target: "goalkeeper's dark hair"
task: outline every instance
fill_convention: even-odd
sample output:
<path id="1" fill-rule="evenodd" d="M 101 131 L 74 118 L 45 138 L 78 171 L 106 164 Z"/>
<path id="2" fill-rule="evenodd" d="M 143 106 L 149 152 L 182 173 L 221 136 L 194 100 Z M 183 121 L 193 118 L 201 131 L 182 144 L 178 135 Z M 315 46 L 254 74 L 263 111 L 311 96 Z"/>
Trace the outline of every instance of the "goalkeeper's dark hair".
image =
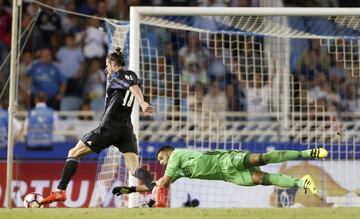
<path id="1" fill-rule="evenodd" d="M 121 50 L 121 48 L 117 47 L 119 48 L 116 48 L 115 52 L 111 53 L 107 56 L 108 59 L 115 62 L 118 66 L 125 66 L 125 59 L 123 54 Z"/>
<path id="2" fill-rule="evenodd" d="M 172 146 L 170 145 L 164 145 L 166 146 L 162 146 L 158 151 L 156 155 L 156 158 L 160 152 L 164 151 L 168 151 L 168 150 L 172 151 L 176 149 Z"/>

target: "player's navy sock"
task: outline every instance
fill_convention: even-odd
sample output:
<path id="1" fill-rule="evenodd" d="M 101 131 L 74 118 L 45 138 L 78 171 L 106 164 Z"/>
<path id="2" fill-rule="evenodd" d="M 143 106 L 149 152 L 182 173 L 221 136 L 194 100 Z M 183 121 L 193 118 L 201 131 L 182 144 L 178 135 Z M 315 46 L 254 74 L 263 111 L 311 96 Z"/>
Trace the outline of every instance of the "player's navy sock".
<path id="1" fill-rule="evenodd" d="M 135 174 L 134 176 L 139 179 L 144 183 L 147 188 L 148 186 L 149 191 L 153 191 L 153 189 L 156 185 L 155 181 L 154 180 L 151 176 L 149 172 L 149 171 L 146 170 L 142 168 L 138 168 L 135 172 Z"/>
<path id="2" fill-rule="evenodd" d="M 270 163 L 277 163 L 285 161 L 294 160 L 298 159 L 298 158 L 302 157 L 302 152 L 300 151 L 289 150 L 285 150 L 283 151 L 273 151 L 261 154 L 259 159 L 260 163 L 260 164 L 264 165 Z"/>
<path id="3" fill-rule="evenodd" d="M 301 180 L 285 175 L 278 173 L 266 173 L 263 177 L 261 183 L 259 184 L 264 185 L 274 185 L 284 187 L 302 187 L 303 182 Z"/>
<path id="4" fill-rule="evenodd" d="M 68 157 L 64 166 L 64 168 L 62 174 L 61 180 L 59 183 L 57 188 L 62 190 L 66 190 L 68 184 L 72 177 L 75 173 L 77 169 L 80 159 L 75 157 Z"/>

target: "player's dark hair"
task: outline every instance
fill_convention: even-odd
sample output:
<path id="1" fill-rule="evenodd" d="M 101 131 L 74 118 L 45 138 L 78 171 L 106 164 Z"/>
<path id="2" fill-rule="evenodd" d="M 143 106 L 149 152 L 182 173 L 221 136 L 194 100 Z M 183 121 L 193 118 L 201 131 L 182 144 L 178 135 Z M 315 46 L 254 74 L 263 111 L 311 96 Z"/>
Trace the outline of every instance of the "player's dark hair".
<path id="1" fill-rule="evenodd" d="M 125 66 L 125 61 L 124 56 L 121 50 L 121 48 L 117 47 L 119 48 L 116 48 L 115 52 L 112 53 L 107 56 L 108 59 L 115 62 L 118 66 Z"/>
<path id="2" fill-rule="evenodd" d="M 169 150 L 172 151 L 176 149 L 172 146 L 170 145 L 164 145 L 166 146 L 162 146 L 158 151 L 156 155 L 156 158 L 160 152 Z"/>

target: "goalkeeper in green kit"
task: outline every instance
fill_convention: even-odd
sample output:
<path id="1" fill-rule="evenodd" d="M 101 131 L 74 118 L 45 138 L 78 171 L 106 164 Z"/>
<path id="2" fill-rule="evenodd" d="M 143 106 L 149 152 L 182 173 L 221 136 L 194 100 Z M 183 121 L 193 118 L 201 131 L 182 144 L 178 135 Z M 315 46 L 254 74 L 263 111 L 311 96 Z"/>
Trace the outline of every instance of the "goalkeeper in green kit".
<path id="1" fill-rule="evenodd" d="M 271 163 L 276 163 L 293 160 L 302 159 L 315 159 L 326 158 L 328 154 L 327 150 L 323 148 L 317 148 L 300 151 L 289 150 L 275 151 L 259 154 L 255 154 L 237 150 L 200 152 L 186 149 L 176 149 L 171 146 L 164 146 L 157 152 L 157 158 L 161 164 L 166 166 L 165 175 L 156 181 L 157 187 L 167 187 L 171 183 L 182 177 L 197 179 L 212 180 L 221 180 L 243 186 L 272 185 L 283 187 L 292 187 L 303 188 L 305 192 L 309 191 L 313 195 L 319 195 L 319 191 L 316 187 L 311 177 L 307 175 L 299 179 L 278 173 L 271 173 L 263 172 L 259 167 Z M 143 192 L 148 191 L 147 186 L 126 187 L 122 186 L 113 188 L 113 194 L 117 195 L 126 194 L 133 192 Z"/>

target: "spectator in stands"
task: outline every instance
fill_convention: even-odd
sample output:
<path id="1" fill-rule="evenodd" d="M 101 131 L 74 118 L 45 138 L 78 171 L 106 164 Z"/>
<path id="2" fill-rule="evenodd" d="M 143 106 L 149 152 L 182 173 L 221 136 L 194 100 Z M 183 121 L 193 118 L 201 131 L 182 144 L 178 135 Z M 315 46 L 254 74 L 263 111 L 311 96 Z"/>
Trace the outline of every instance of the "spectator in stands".
<path id="1" fill-rule="evenodd" d="M 24 48 L 25 51 L 29 51 L 33 50 L 34 46 L 33 47 L 34 43 L 33 32 L 29 32 L 30 36 L 26 37 L 22 37 L 21 42 L 21 47 Z M 24 13 L 22 14 L 21 27 L 21 33 L 27 32 L 26 31 L 26 29 L 30 27 L 33 17 L 26 13 Z M 26 45 L 23 44 L 27 43 L 26 44 Z"/>
<path id="2" fill-rule="evenodd" d="M 89 18 L 91 19 L 88 19 L 88 24 L 85 30 L 83 38 L 84 43 L 84 47 L 83 49 L 85 58 L 89 61 L 94 58 L 99 58 L 101 59 L 105 57 L 106 53 L 105 47 L 107 40 L 105 32 L 102 31 L 98 29 L 99 24 L 99 20 L 93 18 Z"/>
<path id="3" fill-rule="evenodd" d="M 64 98 L 61 101 L 61 110 L 76 110 L 80 107 L 82 100 L 83 91 L 84 83 L 84 58 L 83 53 L 80 47 L 76 46 L 75 41 L 75 37 L 73 33 L 68 33 L 65 38 L 65 45 L 59 50 L 57 54 L 57 58 L 59 62 L 59 68 L 66 78 L 67 87 Z"/>
<path id="4" fill-rule="evenodd" d="M 158 57 L 161 57 L 170 52 L 168 51 L 170 44 L 169 40 L 169 35 L 168 31 L 163 28 L 156 28 L 152 26 L 148 26 L 143 28 L 141 28 L 141 35 L 143 40 L 147 40 L 143 47 L 148 48 L 143 50 L 143 56 L 146 58 L 152 58 L 155 63 L 157 58 L 160 62 L 164 63 L 162 59 Z M 157 48 L 157 50 L 156 51 L 152 48 Z"/>
<path id="5" fill-rule="evenodd" d="M 7 147 L 7 143 L 8 127 L 8 112 L 5 110 L 1 108 L 1 104 L 0 106 L 0 150 L 5 149 Z"/>
<path id="6" fill-rule="evenodd" d="M 31 84 L 31 82 L 27 76 L 26 78 L 26 73 L 29 68 L 31 68 L 31 65 L 33 61 L 33 56 L 31 52 L 29 51 L 24 51 L 21 56 L 21 61 L 19 67 L 19 78 L 20 76 L 19 85 L 19 100 L 18 100 L 20 108 L 24 109 L 28 109 L 30 106 Z"/>
<path id="7" fill-rule="evenodd" d="M 358 83 L 359 83 L 360 73 L 360 64 L 354 61 L 355 62 L 351 64 L 351 69 L 349 65 L 348 67 L 349 67 L 346 72 L 348 80 L 349 81 L 355 84 Z"/>
<path id="8" fill-rule="evenodd" d="M 59 69 L 55 64 L 52 59 L 52 54 L 50 48 L 46 48 L 41 50 L 41 55 L 40 60 L 34 61 L 32 66 L 27 70 L 26 74 L 30 78 L 31 82 L 31 99 L 33 99 L 35 95 L 41 91 L 45 92 L 47 96 L 47 104 L 56 110 L 60 110 L 60 101 L 65 93 L 66 85 L 65 81 L 66 79 Z"/>
<path id="9" fill-rule="evenodd" d="M 81 13 L 89 15 L 95 15 L 97 10 L 96 0 L 86 0 L 79 8 L 78 12 Z"/>
<path id="10" fill-rule="evenodd" d="M 217 34 L 219 35 L 214 35 L 214 43 L 213 47 L 214 49 L 214 53 L 210 53 L 209 58 L 210 56 L 210 60 L 208 68 L 208 75 L 209 73 L 210 77 L 214 77 L 217 78 L 221 89 L 225 89 L 225 79 L 226 75 L 230 72 L 229 68 L 224 64 L 224 60 L 229 59 L 230 59 L 230 55 L 231 51 L 223 45 L 225 38 L 222 34 Z"/>
<path id="11" fill-rule="evenodd" d="M 340 104 L 341 98 L 339 94 L 332 91 L 328 81 L 326 82 L 328 83 L 323 83 L 321 86 L 321 91 L 324 92 L 325 96 L 325 99 L 327 103 L 327 108 L 338 108 L 336 107 L 341 105 Z"/>
<path id="12" fill-rule="evenodd" d="M 299 74 L 299 78 L 301 83 L 303 83 L 306 87 L 308 89 L 314 86 L 313 84 L 315 79 L 316 71 L 320 70 L 321 71 L 327 71 L 330 65 L 330 58 L 326 50 L 326 48 L 321 47 L 320 42 L 321 41 L 317 39 L 313 39 L 315 40 L 310 41 L 309 48 L 302 53 L 297 64 L 297 70 L 296 70 Z"/>
<path id="13" fill-rule="evenodd" d="M 4 5 L 4 0 L 0 0 L 0 43 L 7 48 L 10 48 L 11 38 L 11 8 L 8 7 Z"/>
<path id="14" fill-rule="evenodd" d="M 24 12 L 32 17 L 34 17 L 37 12 L 39 11 L 40 7 L 40 5 L 36 3 L 32 2 L 23 1 L 22 3 L 23 3 Z"/>
<path id="15" fill-rule="evenodd" d="M 195 86 L 198 82 L 203 85 L 207 85 L 207 78 L 208 78 L 206 69 L 208 65 L 208 59 L 209 55 L 206 49 L 201 47 L 201 43 L 199 40 L 199 35 L 196 33 L 190 33 L 188 36 L 188 45 L 186 45 L 179 50 L 179 63 L 181 71 L 183 81 L 189 84 L 191 90 L 194 90 Z"/>
<path id="16" fill-rule="evenodd" d="M 204 95 L 202 108 L 204 113 L 208 114 L 211 118 L 218 119 L 221 121 L 224 120 L 225 112 L 227 108 L 227 99 L 224 92 L 220 89 L 218 81 L 216 78 L 212 78 L 210 82 L 210 92 L 209 92 L 205 95 Z"/>
<path id="17" fill-rule="evenodd" d="M 97 4 L 96 12 L 97 16 L 105 18 L 110 18 L 112 17 L 110 13 L 108 12 L 107 8 L 107 4 L 105 0 L 100 0 L 102 1 L 98 1 Z"/>
<path id="18" fill-rule="evenodd" d="M 181 83 L 180 86 L 180 97 L 178 100 L 176 97 L 175 102 L 176 111 L 181 112 L 188 112 L 189 108 L 188 110 L 188 92 L 187 85 L 185 83 Z"/>
<path id="19" fill-rule="evenodd" d="M 37 20 L 37 26 L 40 32 L 40 35 L 41 39 L 37 39 L 37 43 L 38 42 L 42 43 L 39 45 L 41 49 L 42 48 L 47 47 L 51 45 L 51 38 L 60 30 L 61 26 L 61 19 L 59 15 L 52 10 L 48 8 L 42 8 L 42 9 Z M 46 0 L 45 3 L 46 4 L 50 5 L 54 5 L 54 0 Z"/>
<path id="20" fill-rule="evenodd" d="M 7 148 L 7 144 L 8 138 L 7 139 L 8 133 L 8 124 L 9 116 L 7 111 L 2 108 L 5 104 L 0 103 L 0 150 L 5 149 Z M 21 135 L 22 124 L 15 118 L 14 119 L 14 133 L 15 141 L 17 138 L 18 140 Z"/>
<path id="21" fill-rule="evenodd" d="M 316 75 L 314 87 L 311 88 L 308 93 L 308 100 L 311 104 L 312 103 L 318 100 L 323 99 L 322 101 L 324 101 L 325 109 L 331 106 L 331 107 L 335 107 L 339 105 L 340 103 L 340 96 L 336 93 L 332 91 L 330 86 L 329 84 L 329 80 L 325 73 L 319 71 Z"/>
<path id="22" fill-rule="evenodd" d="M 317 99 L 324 98 L 326 94 L 322 91 L 321 87 L 323 83 L 324 84 L 328 83 L 325 73 L 321 72 L 318 72 L 315 77 L 313 81 L 313 86 L 308 88 L 308 100 L 309 102 L 313 102 L 317 100 Z"/>
<path id="23" fill-rule="evenodd" d="M 168 83 L 164 86 L 155 87 L 152 89 L 153 93 L 153 97 L 150 104 L 153 106 L 155 112 L 153 116 L 154 120 L 164 120 L 168 117 L 167 113 L 171 112 L 172 110 L 173 104 L 173 100 L 172 96 L 173 92 L 172 87 L 172 83 L 170 82 L 166 82 Z"/>
<path id="24" fill-rule="evenodd" d="M 0 0 L 0 63 L 3 63 L 7 54 L 10 49 L 11 37 L 11 8 L 6 6 L 3 0 Z M 3 72 L 0 72 L 0 80 L 1 78 L 6 76 L 1 74 L 9 72 L 9 61 L 3 70 L 2 68 Z"/>
<path id="25" fill-rule="evenodd" d="M 189 112 L 189 102 L 188 95 L 189 97 L 187 86 L 188 85 L 184 83 L 180 83 L 179 86 L 179 90 L 174 93 L 179 95 L 179 96 L 174 98 L 174 104 L 173 108 L 175 113 L 176 111 L 176 114 L 173 119 L 176 120 L 182 120 L 186 119 L 187 112 Z"/>
<path id="26" fill-rule="evenodd" d="M 225 90 L 227 102 L 227 111 L 235 112 L 244 111 L 246 110 L 246 99 L 245 94 L 240 83 L 236 74 L 228 74 L 226 80 L 226 86 Z M 228 118 L 232 120 L 232 117 Z"/>
<path id="27" fill-rule="evenodd" d="M 88 101 L 84 101 L 80 106 L 79 110 L 82 112 L 91 112 L 92 110 L 90 103 Z M 93 120 L 93 116 L 89 115 L 82 115 L 78 117 L 79 120 L 83 120 L 84 122 L 84 120 L 89 121 Z"/>
<path id="28" fill-rule="evenodd" d="M 358 84 L 354 83 L 348 83 L 346 87 L 346 98 L 344 102 L 345 104 L 345 110 L 348 112 L 359 112 L 360 110 L 360 96 L 358 88 Z"/>
<path id="29" fill-rule="evenodd" d="M 202 110 L 202 105 L 204 94 L 204 85 L 199 82 L 198 81 L 195 85 L 195 91 L 193 92 L 188 89 L 189 93 L 188 94 L 188 110 L 192 112 L 201 112 Z"/>
<path id="30" fill-rule="evenodd" d="M 78 34 L 82 32 L 84 28 L 81 26 L 80 21 L 83 18 L 81 17 L 64 13 L 60 13 L 61 17 L 62 32 L 66 33 L 64 34 L 72 33 L 74 34 L 76 43 L 78 45 L 81 40 L 81 34 Z M 73 0 L 67 1 L 64 6 L 65 10 L 72 11 L 77 11 L 75 1 Z"/>
<path id="31" fill-rule="evenodd" d="M 268 112 L 269 112 L 269 106 L 268 106 L 270 99 L 270 94 L 271 96 L 269 83 L 267 81 L 264 76 L 259 73 L 254 73 L 253 75 L 253 79 L 249 82 L 249 86 L 247 90 L 246 91 L 246 98 L 247 102 L 246 103 L 248 115 L 248 120 L 255 121 L 260 120 L 264 120 L 263 116 Z"/>
<path id="32" fill-rule="evenodd" d="M 27 148 L 31 150 L 51 150 L 53 145 L 53 135 L 54 127 L 57 122 L 57 117 L 53 109 L 46 105 L 47 97 L 46 93 L 39 91 L 35 96 L 35 102 L 36 104 L 34 108 L 30 110 L 28 117 L 25 123 L 27 128 L 27 136 L 26 140 Z"/>
<path id="33" fill-rule="evenodd" d="M 117 2 L 116 0 L 116 4 L 113 8 L 112 6 L 111 12 L 115 18 L 119 19 L 120 20 L 129 20 L 129 6 L 127 1 L 125 0 L 118 0 Z"/>
<path id="34" fill-rule="evenodd" d="M 343 67 L 345 66 L 343 53 L 340 51 L 335 55 L 334 53 L 332 56 L 332 64 L 329 70 L 330 77 L 335 77 L 339 79 L 343 78 L 347 80 L 348 78 L 348 74 L 345 68 Z"/>
<path id="35" fill-rule="evenodd" d="M 105 74 L 103 70 L 99 67 L 101 67 L 100 59 L 95 58 L 91 60 L 90 64 L 89 75 L 87 75 L 87 78 L 84 89 L 84 97 L 90 101 L 90 103 L 92 110 L 97 111 L 102 111 L 104 107 L 105 86 L 106 80 Z"/>
<path id="36" fill-rule="evenodd" d="M 84 29 L 85 29 L 80 21 L 79 17 L 75 16 L 69 16 L 69 24 L 68 28 L 69 26 L 68 33 L 72 33 L 76 36 L 75 37 L 76 44 L 80 44 L 82 40 L 83 34 Z"/>

